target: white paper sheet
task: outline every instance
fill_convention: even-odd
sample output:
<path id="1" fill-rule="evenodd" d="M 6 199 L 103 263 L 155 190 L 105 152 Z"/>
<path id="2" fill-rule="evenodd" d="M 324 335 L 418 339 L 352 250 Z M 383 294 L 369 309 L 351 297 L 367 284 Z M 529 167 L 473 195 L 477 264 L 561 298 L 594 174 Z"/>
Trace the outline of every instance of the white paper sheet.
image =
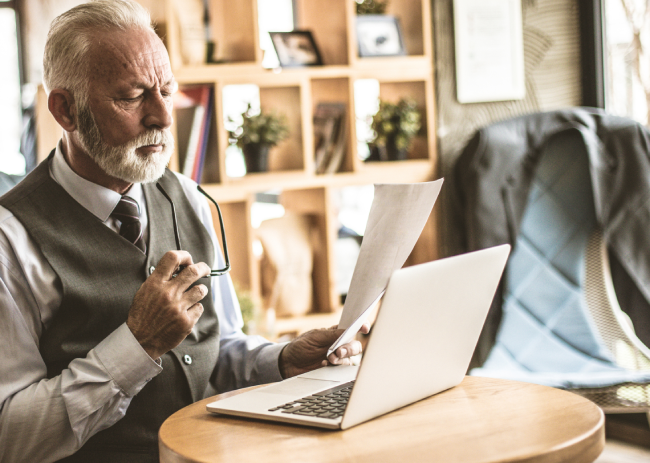
<path id="1" fill-rule="evenodd" d="M 338 328 L 347 329 L 366 311 L 385 288 L 392 273 L 402 267 L 411 252 L 425 225 L 440 191 L 443 180 L 409 184 L 376 184 L 374 197 L 361 247 Z"/>
<path id="2" fill-rule="evenodd" d="M 352 341 L 361 328 L 363 324 L 368 318 L 371 312 L 379 302 L 385 291 L 382 291 L 376 299 L 371 304 L 344 332 L 328 350 L 327 357 L 341 346 Z"/>

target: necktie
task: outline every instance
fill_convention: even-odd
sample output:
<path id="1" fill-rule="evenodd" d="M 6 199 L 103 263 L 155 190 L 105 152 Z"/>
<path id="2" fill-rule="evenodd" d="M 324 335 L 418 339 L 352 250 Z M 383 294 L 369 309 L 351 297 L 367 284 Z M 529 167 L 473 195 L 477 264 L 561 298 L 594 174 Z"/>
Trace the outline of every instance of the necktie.
<path id="1" fill-rule="evenodd" d="M 137 201 L 128 196 L 125 195 L 121 197 L 119 202 L 111 214 L 111 216 L 121 222 L 120 231 L 120 235 L 134 244 L 145 253 L 146 251 L 146 244 L 144 243 L 142 225 L 139 219 L 139 207 Z"/>

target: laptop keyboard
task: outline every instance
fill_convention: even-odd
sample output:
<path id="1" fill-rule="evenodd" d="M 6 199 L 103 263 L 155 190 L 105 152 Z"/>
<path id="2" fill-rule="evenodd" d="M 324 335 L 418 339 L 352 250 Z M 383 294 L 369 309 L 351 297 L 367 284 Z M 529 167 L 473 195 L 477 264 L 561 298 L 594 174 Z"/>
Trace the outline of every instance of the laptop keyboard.
<path id="1" fill-rule="evenodd" d="M 282 413 L 316 417 L 330 419 L 336 419 L 342 416 L 347 405 L 350 393 L 354 384 L 354 380 L 337 386 L 273 408 L 269 409 L 270 412 L 278 412 Z"/>

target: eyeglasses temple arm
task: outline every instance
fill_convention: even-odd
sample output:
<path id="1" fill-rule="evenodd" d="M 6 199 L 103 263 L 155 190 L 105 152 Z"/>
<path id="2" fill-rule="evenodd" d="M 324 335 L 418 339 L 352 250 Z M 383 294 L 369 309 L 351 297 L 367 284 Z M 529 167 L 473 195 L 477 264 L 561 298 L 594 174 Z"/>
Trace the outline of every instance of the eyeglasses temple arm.
<path id="1" fill-rule="evenodd" d="M 225 264 L 225 268 L 218 272 L 212 272 L 213 276 L 221 275 L 227 273 L 230 269 L 230 265 L 227 244 L 225 231 L 224 224 L 221 211 L 219 206 L 215 200 L 202 189 L 200 185 L 197 185 L 197 190 L 201 193 L 209 200 L 215 205 L 219 218 L 222 240 L 224 256 Z"/>
<path id="2" fill-rule="evenodd" d="M 182 250 L 178 230 L 177 220 L 176 216 L 174 203 L 162 186 L 158 183 L 156 183 L 156 186 L 169 202 L 171 206 L 172 212 L 173 223 L 175 240 L 176 242 L 177 250 Z"/>

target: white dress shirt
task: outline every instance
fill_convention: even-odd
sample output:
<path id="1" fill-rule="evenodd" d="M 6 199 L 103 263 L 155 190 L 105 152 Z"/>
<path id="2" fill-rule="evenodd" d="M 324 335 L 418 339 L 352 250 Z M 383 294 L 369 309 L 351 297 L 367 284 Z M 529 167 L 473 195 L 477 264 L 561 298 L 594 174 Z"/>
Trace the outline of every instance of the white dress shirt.
<path id="1" fill-rule="evenodd" d="M 56 314 L 62 298 L 61 281 L 18 219 L 8 210 L 0 207 L 0 462 L 37 461 L 54 461 L 74 453 L 95 433 L 112 425 L 124 416 L 132 397 L 140 391 L 149 380 L 161 372 L 162 368 L 148 356 L 124 323 L 82 358 L 73 360 L 59 376 L 47 380 L 46 366 L 39 352 L 39 339 Z M 222 392 L 250 385 L 281 380 L 277 359 L 283 345 L 270 343 L 261 337 L 244 335 L 242 318 L 230 276 L 211 277 L 211 289 L 220 327 L 220 350 L 216 373 L 210 380 L 217 391 Z M 120 199 L 120 194 L 79 177 L 68 165 L 61 151 L 60 142 L 50 166 L 50 174 L 75 200 L 118 233 L 120 224 L 109 216 Z M 214 268 L 223 266 L 209 205 L 192 180 L 176 174 L 193 208 L 211 236 L 216 254 Z M 127 194 L 139 203 L 144 236 L 148 242 L 146 203 L 140 184 L 134 184 Z"/>

